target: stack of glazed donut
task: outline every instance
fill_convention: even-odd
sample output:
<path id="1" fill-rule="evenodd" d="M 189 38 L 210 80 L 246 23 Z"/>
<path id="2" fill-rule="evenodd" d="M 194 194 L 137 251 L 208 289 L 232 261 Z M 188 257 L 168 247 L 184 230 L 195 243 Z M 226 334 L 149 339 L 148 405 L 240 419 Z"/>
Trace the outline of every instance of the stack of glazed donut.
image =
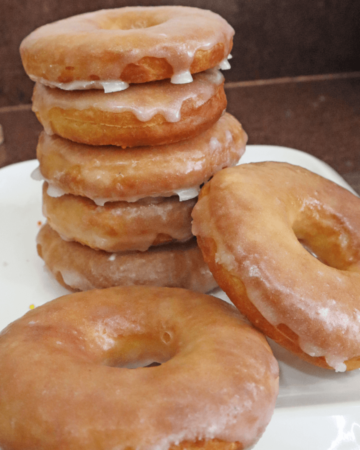
<path id="1" fill-rule="evenodd" d="M 217 286 L 191 233 L 191 212 L 201 185 L 223 168 L 236 165 L 245 150 L 247 137 L 239 122 L 225 111 L 227 102 L 224 90 L 224 79 L 218 68 L 228 69 L 234 31 L 224 19 L 209 11 L 183 7 L 129 7 L 80 15 L 41 27 L 24 39 L 20 48 L 24 68 L 34 82 L 33 109 L 44 128 L 37 147 L 40 172 L 33 176 L 45 179 L 43 190 L 43 212 L 49 222 L 40 230 L 37 240 L 38 252 L 58 281 L 68 288 L 79 290 L 134 284 L 188 288 L 205 293 Z"/>
<path id="2" fill-rule="evenodd" d="M 36 148 L 41 170 L 34 176 L 43 178 L 43 209 L 48 221 L 37 237 L 39 254 L 61 284 L 75 290 L 103 289 L 67 295 L 35 309 L 0 332 L 0 447 L 8 450 L 64 448 L 73 450 L 105 448 L 151 450 L 243 450 L 255 444 L 269 423 L 278 393 L 279 367 L 264 336 L 243 320 L 236 308 L 201 292 L 210 291 L 218 282 L 233 302 L 257 329 L 308 362 L 340 372 L 360 368 L 360 200 L 340 187 L 304 169 L 286 164 L 269 162 L 234 167 L 245 150 L 247 135 L 234 117 L 225 113 L 226 103 L 222 77 L 217 68 L 227 68 L 234 31 L 222 18 L 208 11 L 179 7 L 113 9 L 78 16 L 37 29 L 20 46 L 25 70 L 36 83 L 33 99 L 34 110 L 45 129 Z M 143 368 L 151 362 L 161 363 L 157 367 Z M 199 292 L 169 287 L 185 287 Z M 137 284 L 154 286 L 123 286 Z"/>
<path id="3" fill-rule="evenodd" d="M 82 15 L 40 28 L 22 41 L 21 52 L 25 70 L 35 82 L 33 108 L 45 130 L 38 141 L 37 154 L 40 165 L 33 177 L 43 179 L 43 210 L 48 222 L 37 235 L 38 252 L 61 285 L 84 292 L 67 295 L 35 309 L 0 332 L 0 447 L 7 450 L 65 448 L 69 450 L 94 449 L 185 450 L 242 450 L 252 447 L 263 433 L 272 416 L 278 391 L 279 369 L 265 337 L 245 322 L 234 306 L 202 293 L 217 286 L 191 231 L 191 213 L 202 185 L 223 168 L 236 165 L 245 150 L 247 136 L 238 121 L 225 111 L 224 79 L 218 68 L 228 68 L 234 30 L 217 14 L 192 8 L 162 7 L 156 8 L 125 8 Z M 153 361 L 161 364 L 144 368 Z M 185 287 L 198 292 L 173 287 Z"/>

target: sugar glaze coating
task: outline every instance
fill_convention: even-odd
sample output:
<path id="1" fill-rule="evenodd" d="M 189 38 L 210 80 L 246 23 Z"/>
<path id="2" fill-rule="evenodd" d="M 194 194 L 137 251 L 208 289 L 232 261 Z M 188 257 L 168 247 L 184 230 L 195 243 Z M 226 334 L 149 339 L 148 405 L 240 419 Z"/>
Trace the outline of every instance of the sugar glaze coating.
<path id="1" fill-rule="evenodd" d="M 199 201 L 193 211 L 193 232 L 197 237 L 205 258 L 220 286 L 227 292 L 231 299 L 247 317 L 268 335 L 309 362 L 338 371 L 351 370 L 360 367 L 360 200 L 348 191 L 325 179 L 299 167 L 281 163 L 248 164 L 218 172 L 201 192 Z M 317 259 L 304 249 L 299 240 L 317 255 Z"/>
<path id="2" fill-rule="evenodd" d="M 64 296 L 31 311 L 4 330 L 0 336 L 0 447 L 15 449 L 38 448 L 64 448 L 71 450 L 119 449 L 157 450 L 196 449 L 199 440 L 204 442 L 201 448 L 223 450 L 249 447 L 259 439 L 272 415 L 278 390 L 278 366 L 264 337 L 243 321 L 235 308 L 216 298 L 180 289 L 153 288 L 136 286 L 86 292 Z M 125 368 L 153 362 L 163 363 L 158 367 L 130 369 Z M 22 407 L 18 407 L 19 395 Z"/>
<path id="3" fill-rule="evenodd" d="M 115 147 L 96 147 L 74 143 L 56 136 L 49 136 L 44 133 L 40 136 L 37 151 L 41 173 L 50 184 L 60 189 L 65 193 L 87 197 L 95 201 L 99 199 L 106 201 L 135 201 L 145 197 L 171 197 L 180 189 L 196 188 L 220 169 L 235 165 L 244 153 L 247 137 L 239 122 L 232 115 L 225 113 L 212 128 L 192 139 L 165 146 L 135 148 L 127 150 L 119 150 Z"/>
<path id="4" fill-rule="evenodd" d="M 129 88 L 129 84 L 123 81 L 112 80 L 104 81 L 89 81 L 79 80 L 65 83 L 50 81 L 40 77 L 30 76 L 31 79 L 36 83 L 52 88 L 56 88 L 68 91 L 98 89 L 102 89 L 106 93 L 120 92 Z M 183 72 L 176 75 L 172 76 L 170 82 L 173 84 L 185 84 L 192 83 L 194 80 L 189 70 L 188 72 Z M 218 70 L 228 70 L 232 68 L 228 60 L 232 58 L 230 54 L 227 58 L 220 62 L 220 63 L 217 67 Z"/>
<path id="5" fill-rule="evenodd" d="M 20 47 L 20 51 L 24 68 L 30 78 L 59 86 L 63 83 L 94 81 L 98 82 L 121 81 L 128 83 L 141 83 L 168 78 L 177 83 L 192 82 L 191 74 L 203 71 L 218 65 L 230 54 L 234 29 L 220 16 L 210 11 L 180 6 L 166 6 L 164 7 L 131 7 L 105 10 L 79 15 L 40 27 L 24 39 Z M 92 87 L 99 87 L 100 83 Z"/>
<path id="6" fill-rule="evenodd" d="M 100 250 L 95 250 L 85 245 L 72 241 L 65 240 L 46 223 L 40 230 L 37 237 L 37 250 L 39 255 L 45 262 L 47 267 L 59 283 L 71 290 L 84 290 L 108 288 L 114 286 L 145 285 L 187 288 L 197 292 L 206 293 L 218 286 L 205 262 L 194 238 L 184 243 L 169 243 L 164 245 L 152 247 L 146 252 L 134 251 L 128 251 L 111 253 Z"/>
<path id="7" fill-rule="evenodd" d="M 92 145 L 115 145 L 123 148 L 143 146 L 165 145 L 192 138 L 207 130 L 220 118 L 227 106 L 223 76 L 217 69 L 211 69 L 203 73 L 194 75 L 194 83 L 183 86 L 172 85 L 168 80 L 151 83 L 132 85 L 128 90 L 109 94 L 96 90 L 66 92 L 60 89 L 52 89 L 39 84 L 35 86 L 33 97 L 33 110 L 49 135 L 55 134 L 72 141 Z"/>
<path id="8" fill-rule="evenodd" d="M 162 198 L 147 198 L 134 203 L 122 202 L 116 202 L 108 203 L 104 206 L 98 206 L 92 201 L 84 197 L 65 195 L 57 198 L 53 198 L 47 194 L 48 184 L 44 182 L 43 191 L 43 213 L 54 230 L 68 240 L 74 240 L 92 248 L 113 252 L 135 250 L 146 251 L 150 246 L 162 244 L 173 241 L 179 241 L 184 242 L 192 238 L 191 227 L 191 211 L 197 199 L 193 199 L 182 202 L 176 197 Z"/>
<path id="9" fill-rule="evenodd" d="M 39 113 L 40 117 L 47 117 L 42 111 L 48 111 L 52 108 L 59 108 L 63 110 L 72 109 L 80 111 L 93 108 L 102 111 L 117 113 L 130 112 L 141 122 L 147 122 L 159 113 L 170 123 L 178 122 L 181 117 L 181 108 L 186 100 L 193 99 L 197 107 L 205 103 L 214 95 L 216 88 L 225 81 L 223 76 L 217 69 L 211 69 L 203 73 L 194 75 L 194 82 L 189 85 L 183 86 L 173 85 L 166 81 L 134 85 L 128 90 L 106 96 L 102 91 L 93 90 L 82 92 L 63 92 L 59 89 L 51 89 L 39 83 L 34 87 L 33 102 L 33 111 Z M 52 133 L 50 124 L 43 120 L 42 122 L 48 134 Z"/>
<path id="10" fill-rule="evenodd" d="M 114 80 L 102 81 L 83 81 L 79 80 L 66 83 L 56 82 L 52 82 L 40 77 L 30 76 L 31 79 L 37 84 L 55 89 L 61 89 L 59 90 L 70 91 L 89 90 L 96 89 L 103 90 L 105 94 L 109 93 L 118 92 L 125 90 L 129 88 L 129 84 L 125 82 L 121 81 Z"/>
<path id="11" fill-rule="evenodd" d="M 66 192 L 60 188 L 54 185 L 43 177 L 40 170 L 40 167 L 36 167 L 31 174 L 31 178 L 37 181 L 47 181 L 47 194 L 49 197 L 56 198 L 66 195 Z M 173 194 L 178 197 L 180 202 L 185 202 L 189 200 L 197 197 L 200 191 L 200 185 L 195 187 L 174 190 Z M 96 198 L 92 200 L 97 206 L 104 206 L 107 202 L 111 202 L 113 200 L 110 198 Z M 126 201 L 131 202 L 130 199 Z"/>

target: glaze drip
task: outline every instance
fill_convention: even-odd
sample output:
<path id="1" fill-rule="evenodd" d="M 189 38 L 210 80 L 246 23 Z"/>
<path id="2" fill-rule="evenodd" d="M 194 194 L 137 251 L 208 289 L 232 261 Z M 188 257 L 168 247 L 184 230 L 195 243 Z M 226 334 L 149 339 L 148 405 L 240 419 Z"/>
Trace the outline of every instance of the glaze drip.
<path id="1" fill-rule="evenodd" d="M 215 93 L 218 86 L 224 82 L 224 76 L 217 69 L 211 69 L 203 73 L 195 75 L 193 83 L 185 85 L 176 85 L 166 81 L 133 85 L 126 91 L 110 93 L 106 95 L 101 91 L 93 90 L 78 92 L 67 92 L 57 89 L 50 89 L 39 83 L 35 87 L 33 98 L 33 110 L 40 113 L 46 130 L 51 129 L 51 121 L 45 112 L 53 108 L 84 110 L 94 108 L 98 110 L 115 113 L 132 112 L 140 122 L 146 122 L 152 119 L 155 115 L 160 114 L 170 123 L 178 122 L 181 118 L 181 109 L 185 101 L 193 100 L 198 108 L 208 101 Z"/>
<path id="2" fill-rule="evenodd" d="M 231 66 L 229 62 L 228 63 L 228 59 L 224 59 L 219 65 L 219 68 L 222 70 L 227 70 L 231 69 Z"/>
<path id="3" fill-rule="evenodd" d="M 175 194 L 179 196 L 179 200 L 180 202 L 188 200 L 197 197 L 200 191 L 200 187 L 198 186 L 194 187 L 185 189 L 181 189 L 174 191 Z"/>
<path id="4" fill-rule="evenodd" d="M 122 201 L 133 202 L 146 197 L 170 197 L 178 194 L 183 201 L 198 196 L 199 186 L 211 178 L 213 174 L 225 167 L 235 165 L 244 152 L 247 137 L 240 124 L 230 114 L 224 114 L 213 127 L 193 139 L 165 146 L 131 148 L 119 151 L 110 146 L 97 147 L 74 143 L 56 136 L 49 136 L 44 133 L 39 137 L 38 154 L 41 166 L 41 171 L 45 178 L 68 193 L 85 197 L 95 200 L 97 205 L 102 206 L 108 201 Z"/>
<path id="5" fill-rule="evenodd" d="M 193 82 L 193 78 L 190 72 L 191 71 L 183 71 L 185 72 L 181 72 L 172 76 L 171 81 L 172 84 L 185 84 Z"/>
<path id="6" fill-rule="evenodd" d="M 231 50 L 234 30 L 222 17 L 210 11 L 183 7 L 160 7 L 146 8 L 138 7 L 98 11 L 68 18 L 39 28 L 25 38 L 21 45 L 21 53 L 25 69 L 31 77 L 41 77 L 49 82 L 56 83 L 66 75 L 77 84 L 77 80 L 92 81 L 91 76 L 100 81 L 128 79 L 125 74 L 128 66 L 139 64 L 144 59 L 154 58 L 158 60 L 165 60 L 172 68 L 173 82 L 191 82 L 190 74 L 193 62 L 201 60 L 201 52 L 210 52 L 217 47 L 222 52 L 223 58 L 227 58 Z M 141 22 L 147 23 L 150 14 L 155 25 L 143 28 L 136 25 Z M 116 23 L 128 22 L 125 28 L 117 27 Z M 106 52 L 108 64 L 102 64 L 104 52 Z M 104 88 L 100 83 L 95 82 L 92 86 L 96 88 Z M 61 84 L 60 88 L 70 88 L 71 84 Z M 31 68 L 27 65 L 28 57 L 32 62 Z M 68 39 L 62 39 L 65 32 Z M 109 29 L 109 21 L 113 22 Z M 98 38 L 94 40 L 94 32 Z M 66 59 L 59 55 L 66 55 Z M 71 72 L 66 71 L 69 66 Z"/>
<path id="7" fill-rule="evenodd" d="M 175 190 L 170 192 L 164 192 L 160 194 L 154 194 L 154 196 L 149 196 L 149 198 L 166 197 L 170 197 L 174 195 L 179 196 L 179 201 L 181 202 L 189 200 L 197 197 L 200 191 L 200 185 L 195 187 L 187 188 Z M 103 206 L 107 203 L 117 201 L 116 199 L 110 198 L 94 198 L 93 201 L 98 206 Z M 134 203 L 145 197 L 142 196 L 134 196 L 126 198 L 126 201 L 130 203 Z M 49 196 L 54 196 L 48 193 Z"/>
<path id="8" fill-rule="evenodd" d="M 54 185 L 49 183 L 47 191 L 47 193 L 50 197 L 54 197 L 55 198 L 60 197 L 66 194 L 66 192 L 62 189 Z"/>
<path id="9" fill-rule="evenodd" d="M 33 170 L 30 176 L 33 180 L 38 181 L 44 181 L 45 179 L 41 173 L 40 168 L 39 166 Z"/>
<path id="10" fill-rule="evenodd" d="M 129 88 L 129 84 L 120 80 L 96 81 L 77 80 L 72 82 L 67 83 L 63 83 L 51 81 L 45 79 L 40 77 L 29 75 L 32 81 L 36 82 L 51 88 L 56 88 L 67 91 L 85 90 L 98 89 L 102 89 L 105 93 L 109 93 L 122 91 Z"/>

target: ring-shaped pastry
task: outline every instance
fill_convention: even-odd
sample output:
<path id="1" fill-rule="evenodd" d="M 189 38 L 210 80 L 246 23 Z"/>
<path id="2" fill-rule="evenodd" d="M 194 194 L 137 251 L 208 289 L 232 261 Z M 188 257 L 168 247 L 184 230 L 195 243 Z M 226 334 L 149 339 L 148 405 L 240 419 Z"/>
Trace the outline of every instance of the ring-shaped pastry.
<path id="1" fill-rule="evenodd" d="M 0 446 L 5 449 L 39 449 L 60 448 L 70 450 L 126 449 L 193 450 L 229 450 L 249 448 L 260 438 L 272 415 L 278 390 L 278 365 L 263 335 L 244 322 L 235 307 L 216 298 L 181 289 L 152 288 L 135 286 L 92 291 L 63 296 L 31 311 L 10 325 L 0 335 Z M 152 367 L 140 367 L 153 362 L 162 363 Z"/>
<path id="2" fill-rule="evenodd" d="M 167 197 L 181 194 L 181 190 L 189 190 L 186 199 L 198 196 L 200 185 L 222 168 L 235 165 L 244 153 L 247 137 L 239 122 L 232 115 L 225 113 L 213 127 L 193 139 L 165 146 L 149 147 L 142 147 L 121 150 L 115 147 L 96 147 L 75 143 L 56 136 L 40 135 L 37 151 L 41 174 L 57 192 L 53 193 L 48 190 L 48 195 L 59 195 L 66 193 L 83 196 L 94 200 L 99 206 L 108 201 L 136 201 L 145 197 Z"/>
<path id="3" fill-rule="evenodd" d="M 110 253 L 99 250 L 95 250 L 75 242 L 66 242 L 46 223 L 40 230 L 37 237 L 37 250 L 40 257 L 44 260 L 47 267 L 59 283 L 71 290 L 80 290 L 101 289 L 115 286 L 136 285 L 179 287 L 205 293 L 214 289 L 217 285 L 203 258 L 194 238 L 185 243 L 168 244 L 156 247 L 151 247 L 147 252 L 124 252 Z"/>
<path id="4" fill-rule="evenodd" d="M 173 241 L 179 241 L 184 242 L 192 238 L 191 227 L 191 212 L 196 202 L 196 198 L 180 202 L 177 196 L 166 198 L 146 198 L 133 203 L 123 202 L 113 202 L 100 206 L 95 205 L 93 201 L 84 197 L 74 196 L 69 194 L 56 198 L 47 195 L 47 183 L 43 185 L 43 213 L 52 228 L 66 240 L 73 240 L 97 250 L 103 250 L 108 252 L 131 251 L 137 250 L 146 251 L 151 246 L 167 243 Z"/>
<path id="5" fill-rule="evenodd" d="M 91 87 L 118 90 L 126 88 L 126 83 L 142 83 L 169 78 L 175 83 L 186 83 L 191 81 L 191 74 L 205 71 L 222 63 L 230 55 L 234 30 L 223 18 L 211 11 L 188 7 L 174 6 L 162 7 L 133 7 L 103 10 L 75 16 L 40 27 L 24 39 L 19 48 L 25 70 L 32 80 L 64 89 L 87 89 Z"/>
<path id="6" fill-rule="evenodd" d="M 219 172 L 202 190 L 198 202 L 193 211 L 193 232 L 197 237 L 205 259 L 219 284 L 233 302 L 249 319 L 253 324 L 274 340 L 307 361 L 326 368 L 342 371 L 360 368 L 360 199 L 348 191 L 332 182 L 302 168 L 283 163 L 267 162 L 255 164 L 246 164 Z M 317 259 L 301 245 L 316 254 Z"/>
<path id="7" fill-rule="evenodd" d="M 188 139 L 201 133 L 213 125 L 221 116 L 227 105 L 224 89 L 224 78 L 219 71 L 211 70 L 194 76 L 194 82 L 187 85 L 174 85 L 167 81 L 134 85 L 125 91 L 106 94 L 98 90 L 76 91 L 71 92 L 46 87 L 37 82 L 33 96 L 33 109 L 48 134 L 55 134 L 73 141 L 93 145 L 116 145 L 124 148 L 129 147 L 163 145 Z"/>

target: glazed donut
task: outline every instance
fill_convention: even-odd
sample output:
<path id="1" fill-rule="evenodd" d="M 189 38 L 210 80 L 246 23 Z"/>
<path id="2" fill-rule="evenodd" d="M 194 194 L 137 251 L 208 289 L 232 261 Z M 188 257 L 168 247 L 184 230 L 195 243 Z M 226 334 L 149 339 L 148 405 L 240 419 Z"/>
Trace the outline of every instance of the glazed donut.
<path id="1" fill-rule="evenodd" d="M 180 190 L 188 190 L 186 199 L 198 196 L 199 186 L 222 168 L 235 165 L 244 152 L 247 138 L 239 122 L 229 114 L 225 114 L 213 127 L 193 139 L 166 146 L 133 148 L 128 150 L 119 150 L 113 147 L 94 147 L 75 143 L 56 136 L 40 135 L 37 151 L 41 174 L 50 184 L 50 188 L 57 187 L 57 192 L 47 190 L 49 195 L 59 195 L 66 193 L 83 196 L 94 200 L 99 206 L 108 201 L 136 201 L 145 197 L 166 197 L 182 194 Z"/>
<path id="2" fill-rule="evenodd" d="M 52 228 L 65 240 L 73 240 L 97 250 L 104 250 L 108 252 L 113 252 L 135 250 L 146 251 L 150 246 L 162 244 L 172 241 L 186 241 L 192 238 L 191 227 L 191 212 L 197 199 L 191 199 L 180 203 L 177 197 L 161 198 L 146 198 L 134 203 L 122 202 L 116 202 L 108 203 L 102 207 L 95 205 L 93 201 L 84 197 L 74 196 L 69 194 L 56 198 L 47 195 L 48 186 L 45 181 L 43 188 L 43 213 Z"/>
<path id="3" fill-rule="evenodd" d="M 76 242 L 66 242 L 46 223 L 41 229 L 37 237 L 37 250 L 40 257 L 44 260 L 47 267 L 61 285 L 71 290 L 85 290 L 106 288 L 115 286 L 130 285 L 146 285 L 187 288 L 199 292 L 208 292 L 218 286 L 203 259 L 195 238 L 185 243 L 169 244 L 158 247 L 151 247 L 147 252 L 131 252 L 109 253 L 101 250 L 97 251 Z"/>
<path id="4" fill-rule="evenodd" d="M 20 47 L 21 58 L 26 72 L 31 79 L 53 87 L 65 89 L 75 89 L 104 88 L 110 90 L 120 90 L 126 88 L 128 83 L 142 83 L 169 78 L 175 83 L 179 84 L 191 82 L 191 73 L 198 73 L 221 64 L 224 68 L 228 68 L 226 62 L 231 50 L 234 30 L 222 17 L 210 11 L 187 7 L 175 6 L 163 7 L 131 7 L 105 10 L 79 15 L 40 27 L 24 39 Z"/>
<path id="5" fill-rule="evenodd" d="M 31 311 L 10 325 L 0 335 L 0 446 L 5 449 L 39 449 L 60 448 L 70 450 L 126 449 L 193 450 L 227 450 L 244 449 L 254 444 L 265 430 L 273 412 L 278 391 L 278 365 L 264 336 L 243 321 L 236 308 L 214 297 L 185 290 L 136 286 L 97 290 L 63 296 Z M 153 362 L 162 363 L 154 367 L 141 367 Z"/>
<path id="6" fill-rule="evenodd" d="M 33 101 L 33 109 L 48 134 L 56 134 L 76 142 L 94 145 L 114 145 L 128 147 L 169 144 L 196 136 L 212 126 L 221 116 L 227 104 L 224 88 L 224 78 L 218 70 L 211 70 L 204 73 L 195 75 L 193 83 L 181 86 L 172 84 L 168 81 L 134 85 L 125 91 L 108 94 L 98 90 L 78 91 L 69 92 L 59 89 L 52 89 L 37 83 L 34 90 Z"/>
<path id="7" fill-rule="evenodd" d="M 202 190 L 199 201 L 193 211 L 193 232 L 196 236 L 204 257 L 217 281 L 240 311 L 246 315 L 253 324 L 274 340 L 307 361 L 319 366 L 342 371 L 360 368 L 360 217 L 360 200 L 348 191 L 329 181 L 302 168 L 283 163 L 267 162 L 243 165 L 219 172 Z M 313 252 L 317 258 L 310 254 L 301 243 Z"/>

